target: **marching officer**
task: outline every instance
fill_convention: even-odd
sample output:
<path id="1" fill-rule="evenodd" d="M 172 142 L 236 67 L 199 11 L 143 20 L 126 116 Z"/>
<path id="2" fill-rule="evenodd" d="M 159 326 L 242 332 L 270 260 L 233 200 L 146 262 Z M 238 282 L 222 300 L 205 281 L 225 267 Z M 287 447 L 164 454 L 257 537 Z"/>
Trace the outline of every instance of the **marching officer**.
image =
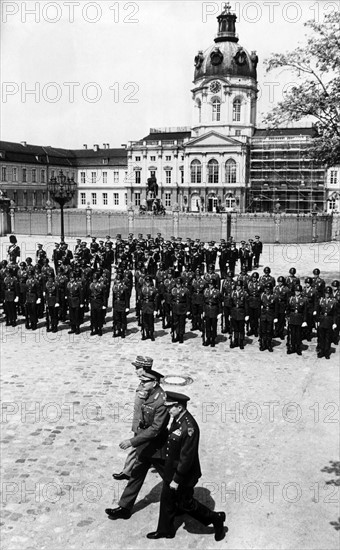
<path id="1" fill-rule="evenodd" d="M 235 242 L 231 242 L 230 247 L 229 264 L 229 268 L 233 278 L 235 275 L 235 270 L 236 266 L 239 256 L 239 252 L 236 246 Z"/>
<path id="2" fill-rule="evenodd" d="M 59 297 L 59 291 L 57 283 L 55 281 L 55 277 L 53 272 L 50 272 L 46 281 L 44 295 L 45 293 L 46 313 L 46 328 L 47 332 L 51 332 L 56 333 L 58 329 L 58 319 Z"/>
<path id="3" fill-rule="evenodd" d="M 246 247 L 246 241 L 242 240 L 244 241 L 241 241 L 241 246 L 239 249 L 239 256 L 241 269 L 241 271 L 244 267 L 246 272 L 248 269 L 249 250 L 250 249 Z"/>
<path id="4" fill-rule="evenodd" d="M 204 320 L 206 337 L 204 338 L 203 345 L 208 346 L 215 347 L 215 342 L 217 335 L 217 319 L 221 312 L 221 305 L 222 297 L 220 291 L 216 287 L 216 279 L 210 278 L 208 284 L 208 288 L 205 289 L 203 294 L 204 298 L 204 307 L 203 318 Z"/>
<path id="5" fill-rule="evenodd" d="M 278 319 L 278 301 L 276 297 L 273 293 L 272 285 L 270 283 L 266 283 L 264 292 L 261 295 L 261 304 L 260 327 L 260 338 L 259 342 L 260 346 L 260 351 L 268 350 L 269 352 L 273 352 L 272 344 L 272 340 L 274 332 L 274 323 L 277 323 Z"/>
<path id="6" fill-rule="evenodd" d="M 336 302 L 333 296 L 333 290 L 331 286 L 326 286 L 324 293 L 326 296 L 319 298 L 317 313 L 319 322 L 318 331 L 318 342 L 317 346 L 318 352 L 317 354 L 318 358 L 326 357 L 325 358 L 330 360 L 330 356 L 332 337 L 332 330 L 337 329 L 336 318 Z"/>
<path id="7" fill-rule="evenodd" d="M 118 507 L 114 509 L 109 508 L 104 511 L 108 514 L 109 519 L 115 520 L 120 518 L 127 519 L 131 517 L 133 506 L 144 481 L 148 471 L 151 466 L 155 467 L 162 478 L 164 474 L 164 461 L 165 451 L 164 446 L 167 439 L 167 425 L 169 421 L 169 415 L 167 407 L 165 405 L 166 394 L 158 383 L 162 375 L 156 371 L 150 370 L 145 372 L 140 376 L 140 380 L 146 395 L 143 403 L 141 404 L 139 421 L 136 435 L 126 440 L 122 441 L 119 445 L 121 449 L 126 450 L 132 447 L 136 448 L 136 459 L 131 472 L 129 480 L 120 498 Z"/>
<path id="8" fill-rule="evenodd" d="M 42 243 L 38 243 L 38 248 L 36 252 L 36 264 L 38 264 L 42 267 L 44 265 L 44 261 L 47 257 L 46 251 L 44 250 L 43 249 L 43 245 Z"/>
<path id="9" fill-rule="evenodd" d="M 176 280 L 176 286 L 172 289 L 171 294 L 172 318 L 172 342 L 176 342 L 183 343 L 183 339 L 185 332 L 186 313 L 190 311 L 190 295 L 188 289 L 184 287 L 183 282 L 179 276 Z"/>
<path id="10" fill-rule="evenodd" d="M 306 299 L 301 296 L 302 290 L 301 285 L 296 285 L 295 290 L 295 295 L 289 298 L 287 306 L 288 327 L 287 344 L 287 354 L 297 353 L 298 355 L 302 355 L 301 347 L 302 345 L 302 327 L 307 326 L 306 318 L 307 314 L 307 304 Z"/>
<path id="11" fill-rule="evenodd" d="M 205 526 L 212 524 L 214 528 L 216 541 L 222 540 L 225 535 L 224 523 L 226 516 L 224 512 L 214 512 L 194 498 L 194 488 L 202 474 L 199 459 L 199 438 L 200 434 L 199 427 L 195 419 L 187 410 L 187 403 L 190 399 L 186 395 L 167 391 L 165 404 L 169 411 L 172 420 L 167 441 L 163 483 L 160 502 L 159 516 L 157 530 L 146 535 L 148 539 L 175 538 L 175 528 L 174 524 L 175 516 L 179 513 L 187 513 Z"/>
<path id="12" fill-rule="evenodd" d="M 230 342 L 230 347 L 233 348 L 238 346 L 242 350 L 244 349 L 245 329 L 245 322 L 249 320 L 248 311 L 248 296 L 246 291 L 244 290 L 242 281 L 238 280 L 236 283 L 236 287 L 231 294 L 231 318 L 232 334 Z"/>
<path id="13" fill-rule="evenodd" d="M 145 283 L 141 291 L 141 299 L 142 321 L 142 340 L 151 339 L 151 341 L 155 341 L 154 334 L 154 317 L 156 313 L 157 303 L 157 292 L 153 285 L 151 276 L 147 275 L 145 278 Z"/>

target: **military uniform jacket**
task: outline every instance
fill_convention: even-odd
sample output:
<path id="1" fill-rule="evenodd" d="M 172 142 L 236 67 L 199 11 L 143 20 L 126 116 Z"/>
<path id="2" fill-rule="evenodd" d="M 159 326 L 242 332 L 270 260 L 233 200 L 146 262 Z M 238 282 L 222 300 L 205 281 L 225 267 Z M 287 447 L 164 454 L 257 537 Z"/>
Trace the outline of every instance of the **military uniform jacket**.
<path id="1" fill-rule="evenodd" d="M 262 288 L 267 284 L 271 284 L 274 289 L 275 285 L 275 278 L 268 274 L 269 275 L 264 274 L 264 275 L 260 277 L 259 282 Z"/>
<path id="2" fill-rule="evenodd" d="M 167 426 L 169 419 L 168 409 L 165 405 L 166 395 L 163 389 L 157 384 L 152 390 L 141 405 L 139 423 L 136 435 L 130 439 L 132 446 L 136 448 L 139 457 L 145 457 L 164 458 L 165 451 L 164 447 L 167 437 Z"/>
<path id="3" fill-rule="evenodd" d="M 233 291 L 234 287 L 234 283 L 232 279 L 226 279 L 223 281 L 222 288 L 222 302 L 224 306 L 224 307 L 228 307 L 230 308 L 232 304 L 231 299 L 231 295 Z"/>
<path id="4" fill-rule="evenodd" d="M 28 275 L 26 270 L 21 270 L 21 268 L 18 272 L 18 278 L 19 288 L 19 292 L 22 293 L 26 292 L 26 283 Z"/>
<path id="5" fill-rule="evenodd" d="M 233 290 L 231 296 L 231 318 L 235 320 L 240 321 L 245 320 L 245 316 L 248 314 L 248 297 L 247 293 L 243 290 Z"/>
<path id="6" fill-rule="evenodd" d="M 69 281 L 67 284 L 67 294 L 68 302 L 69 306 L 75 308 L 75 307 L 79 307 L 83 302 L 83 291 L 82 284 L 78 281 Z"/>
<path id="7" fill-rule="evenodd" d="M 221 307 L 222 297 L 220 291 L 214 288 L 213 289 L 207 288 L 204 291 L 204 313 L 207 318 L 216 318 L 221 311 Z"/>
<path id="8" fill-rule="evenodd" d="M 190 487 L 194 487 L 201 476 L 201 472 L 198 449 L 199 445 L 199 428 L 193 416 L 186 410 L 179 419 L 172 421 L 169 429 L 169 433 L 166 445 L 164 480 L 169 484 L 172 480 L 179 484 Z"/>
<path id="9" fill-rule="evenodd" d="M 330 329 L 335 322 L 336 324 L 336 302 L 333 297 L 331 298 L 320 298 L 319 301 L 317 310 L 319 323 L 319 327 L 323 328 Z"/>
<path id="10" fill-rule="evenodd" d="M 255 241 L 252 245 L 252 249 L 255 257 L 259 256 L 262 252 L 263 248 L 263 245 L 261 241 Z"/>
<path id="11" fill-rule="evenodd" d="M 274 294 L 266 294 L 264 291 L 261 295 L 261 316 L 260 314 L 261 321 L 272 321 L 278 317 L 278 301 Z"/>
<path id="12" fill-rule="evenodd" d="M 300 284 L 300 280 L 298 277 L 291 275 L 293 276 L 287 276 L 286 279 L 286 286 L 289 288 L 291 295 L 294 295 L 295 290 L 296 286 Z"/>
<path id="13" fill-rule="evenodd" d="M 278 301 L 278 307 L 280 312 L 286 312 L 288 302 L 289 292 L 290 294 L 289 288 L 283 285 L 278 285 L 274 288 L 273 292 L 276 297 Z"/>
<path id="14" fill-rule="evenodd" d="M 309 288 L 304 288 L 302 294 L 302 296 L 306 299 L 307 303 L 307 309 L 310 313 L 317 310 L 318 300 L 317 292 L 316 292 L 315 288 L 311 287 Z"/>
<path id="15" fill-rule="evenodd" d="M 207 273 L 204 275 L 204 279 L 209 283 L 210 280 L 214 280 L 216 289 L 220 290 L 220 282 L 221 280 L 219 275 L 217 275 L 219 274 L 214 272 L 212 273 Z"/>
<path id="16" fill-rule="evenodd" d="M 39 285 L 37 280 L 32 278 L 28 278 L 26 282 L 26 303 L 35 304 L 37 300 L 40 296 L 40 290 Z"/>
<path id="17" fill-rule="evenodd" d="M 192 282 L 191 289 L 191 303 L 194 304 L 203 304 L 204 300 L 204 295 L 203 297 L 204 290 L 206 287 L 206 282 L 201 276 L 199 279 L 195 278 Z"/>
<path id="18" fill-rule="evenodd" d="M 295 296 L 291 296 L 288 302 L 287 309 L 289 324 L 296 325 L 302 325 L 302 323 L 306 321 L 307 308 L 307 304 L 306 299 L 301 296 L 297 297 Z"/>
<path id="19" fill-rule="evenodd" d="M 171 292 L 171 300 L 172 310 L 174 314 L 185 315 L 190 308 L 190 296 L 188 288 L 180 288 L 174 287 Z"/>
<path id="20" fill-rule="evenodd" d="M 103 307 L 106 294 L 106 285 L 102 282 L 98 281 L 94 281 L 90 284 L 89 288 L 90 294 L 91 308 L 96 309 L 100 309 Z"/>
<path id="21" fill-rule="evenodd" d="M 147 314 L 151 314 L 155 312 L 156 306 L 157 291 L 154 287 L 145 285 L 142 289 L 141 291 L 141 295 L 142 313 Z"/>
<path id="22" fill-rule="evenodd" d="M 324 295 L 325 285 L 325 281 L 319 277 L 314 277 L 313 280 L 312 286 L 314 287 L 317 293 L 318 297 L 323 297 Z"/>
<path id="23" fill-rule="evenodd" d="M 13 302 L 17 295 L 19 289 L 18 282 L 17 278 L 10 275 L 9 275 L 5 277 L 4 282 L 4 300 L 7 302 Z"/>
<path id="24" fill-rule="evenodd" d="M 17 259 L 20 255 L 20 248 L 17 244 L 13 244 L 9 246 L 8 251 L 9 261 L 11 262 L 16 263 Z"/>
<path id="25" fill-rule="evenodd" d="M 117 281 L 113 284 L 112 293 L 112 306 L 114 311 L 119 312 L 124 312 L 128 307 L 129 296 L 128 295 L 128 289 L 124 283 Z"/>
<path id="26" fill-rule="evenodd" d="M 164 282 L 164 293 L 165 301 L 167 304 L 171 304 L 172 298 L 172 288 L 173 290 L 175 286 L 175 282 L 174 279 L 170 279 L 166 278 Z"/>
<path id="27" fill-rule="evenodd" d="M 45 286 L 45 295 L 46 303 L 47 307 L 54 307 L 56 303 L 60 302 L 59 301 L 59 291 L 58 286 L 54 281 L 52 282 L 47 281 L 46 285 Z"/>
<path id="28" fill-rule="evenodd" d="M 256 282 L 250 281 L 247 287 L 247 291 L 249 296 L 248 299 L 249 308 L 256 309 L 260 308 L 261 304 L 261 286 L 259 282 L 257 280 Z"/>

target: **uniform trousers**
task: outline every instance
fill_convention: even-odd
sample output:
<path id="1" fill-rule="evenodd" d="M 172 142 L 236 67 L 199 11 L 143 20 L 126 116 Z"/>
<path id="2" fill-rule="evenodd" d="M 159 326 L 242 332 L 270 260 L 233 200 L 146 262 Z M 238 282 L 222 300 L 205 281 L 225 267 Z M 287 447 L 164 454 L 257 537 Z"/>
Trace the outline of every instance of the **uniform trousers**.
<path id="1" fill-rule="evenodd" d="M 49 331 L 50 327 L 52 330 L 56 330 L 58 325 L 58 310 L 59 309 L 54 306 L 47 306 L 46 309 L 46 326 Z"/>
<path id="2" fill-rule="evenodd" d="M 37 306 L 35 302 L 28 302 L 30 303 L 26 303 L 25 308 L 26 322 L 25 324 L 28 329 L 30 324 L 32 329 L 37 329 L 37 323 L 38 319 L 37 314 Z"/>
<path id="3" fill-rule="evenodd" d="M 317 345 L 319 352 L 323 353 L 326 357 L 330 355 L 332 338 L 332 328 L 324 327 L 320 327 L 319 325 L 318 330 L 318 340 Z"/>
<path id="4" fill-rule="evenodd" d="M 6 324 L 13 324 L 16 322 L 17 318 L 16 303 L 13 301 L 5 301 L 4 303 L 4 307 L 6 322 Z"/>
<path id="5" fill-rule="evenodd" d="M 184 336 L 185 332 L 185 330 L 186 314 L 183 314 L 173 313 L 173 329 L 175 334 L 179 337 L 180 337 Z"/>
<path id="6" fill-rule="evenodd" d="M 193 303 L 191 308 L 192 316 L 192 325 L 194 330 L 197 329 L 201 329 L 202 319 L 203 308 L 203 304 L 197 303 Z"/>
<path id="7" fill-rule="evenodd" d="M 161 492 L 159 517 L 157 531 L 164 534 L 174 534 L 174 520 L 176 515 L 186 513 L 206 526 L 214 522 L 216 514 L 193 497 L 194 492 L 194 488 L 186 486 L 180 484 L 177 490 L 171 489 L 168 483 L 163 480 L 162 492 Z"/>
<path id="8" fill-rule="evenodd" d="M 302 329 L 301 325 L 294 325 L 289 323 L 288 328 L 288 332 L 287 347 L 293 351 L 300 351 L 301 346 L 302 342 Z"/>
<path id="9" fill-rule="evenodd" d="M 260 311 L 261 313 L 260 307 L 249 307 L 249 324 L 251 332 L 256 336 L 258 332 L 259 325 Z"/>
<path id="10" fill-rule="evenodd" d="M 132 509 L 150 467 L 154 467 L 163 479 L 164 472 L 164 460 L 160 459 L 155 459 L 151 457 L 137 457 L 133 466 L 129 480 L 118 503 L 120 507 L 130 510 Z"/>
<path id="11" fill-rule="evenodd" d="M 103 314 L 102 312 L 104 311 L 101 306 L 97 305 L 91 305 L 91 328 L 93 331 L 97 331 L 102 329 L 103 325 Z"/>
<path id="12" fill-rule="evenodd" d="M 215 342 L 215 340 L 217 336 L 217 317 L 207 317 L 207 315 L 205 319 L 206 321 L 206 333 L 207 339 L 213 342 Z"/>
<path id="13" fill-rule="evenodd" d="M 73 330 L 77 330 L 79 329 L 80 321 L 80 307 L 78 306 L 75 307 L 69 306 L 69 313 L 71 329 Z"/>

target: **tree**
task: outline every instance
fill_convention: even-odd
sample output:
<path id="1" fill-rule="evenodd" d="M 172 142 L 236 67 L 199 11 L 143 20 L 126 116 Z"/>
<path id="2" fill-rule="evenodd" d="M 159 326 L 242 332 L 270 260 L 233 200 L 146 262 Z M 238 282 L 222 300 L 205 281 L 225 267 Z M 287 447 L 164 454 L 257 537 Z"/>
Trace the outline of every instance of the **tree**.
<path id="1" fill-rule="evenodd" d="M 311 117 L 315 124 L 316 136 L 309 150 L 309 154 L 318 161 L 330 166 L 340 163 L 340 78 L 339 74 L 340 64 L 340 10 L 326 16 L 321 24 L 311 20 L 306 22 L 305 26 L 312 30 L 312 34 L 307 39 L 306 45 L 285 54 L 276 53 L 266 60 L 267 73 L 280 68 L 290 69 L 299 79 L 299 83 L 289 89 L 282 99 L 264 119 L 269 128 L 275 128 L 285 123 L 293 121 L 299 121 L 306 117 Z"/>

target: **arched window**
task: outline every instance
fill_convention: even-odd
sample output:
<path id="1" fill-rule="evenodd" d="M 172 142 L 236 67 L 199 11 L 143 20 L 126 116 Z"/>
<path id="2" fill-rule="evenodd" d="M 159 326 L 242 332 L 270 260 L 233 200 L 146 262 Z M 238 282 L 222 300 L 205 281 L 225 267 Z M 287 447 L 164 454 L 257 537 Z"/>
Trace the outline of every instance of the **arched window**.
<path id="1" fill-rule="evenodd" d="M 219 167 L 218 162 L 214 159 L 213 159 L 208 162 L 208 183 L 214 183 L 212 184 L 218 183 L 219 179 Z"/>
<path id="2" fill-rule="evenodd" d="M 233 121 L 237 122 L 241 121 L 241 100 L 239 99 L 235 99 L 233 103 Z"/>
<path id="3" fill-rule="evenodd" d="M 236 183 L 236 164 L 235 160 L 231 159 L 229 159 L 225 164 L 225 179 L 226 183 L 232 184 Z"/>
<path id="4" fill-rule="evenodd" d="M 220 108 L 221 106 L 220 101 L 218 98 L 214 98 L 212 102 L 212 121 L 220 121 Z"/>
<path id="5" fill-rule="evenodd" d="M 198 98 L 196 102 L 196 103 L 198 111 L 198 121 L 200 124 L 201 120 L 201 102 Z"/>
<path id="6" fill-rule="evenodd" d="M 201 183 L 202 179 L 202 173 L 201 164 L 199 160 L 193 160 L 190 167 L 191 173 L 191 183 Z"/>

